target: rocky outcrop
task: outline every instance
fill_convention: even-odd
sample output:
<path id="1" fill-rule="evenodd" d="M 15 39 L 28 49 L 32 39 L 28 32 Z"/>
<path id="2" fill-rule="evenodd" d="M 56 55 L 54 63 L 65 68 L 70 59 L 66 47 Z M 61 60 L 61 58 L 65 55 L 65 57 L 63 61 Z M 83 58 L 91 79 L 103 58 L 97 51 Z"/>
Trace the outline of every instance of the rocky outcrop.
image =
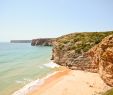
<path id="1" fill-rule="evenodd" d="M 94 64 L 90 58 L 90 57 L 87 52 L 90 49 L 97 44 L 102 41 L 103 38 L 111 34 L 113 34 L 113 32 L 93 32 L 87 33 L 87 32 L 85 33 L 75 33 L 63 36 L 56 39 L 53 44 L 54 44 L 53 47 L 52 59 L 53 59 L 55 63 L 65 66 L 66 66 L 72 69 L 79 69 L 86 70 L 94 72 L 97 72 L 98 70 L 98 69 L 97 65 Z"/>
<path id="2" fill-rule="evenodd" d="M 60 65 L 65 66 L 71 69 L 76 70 L 76 69 L 89 71 L 94 72 L 98 72 L 102 78 L 108 85 L 113 86 L 113 32 L 102 32 L 98 33 L 96 32 L 94 33 L 80 33 L 72 34 L 60 37 L 55 40 L 53 44 L 53 49 L 52 58 L 54 62 Z"/>
<path id="3" fill-rule="evenodd" d="M 60 50 L 57 44 L 58 43 L 54 43 L 52 56 L 52 60 L 56 63 L 60 65 L 65 66 L 73 70 L 83 70 L 93 72 L 97 72 L 98 71 L 97 66 L 98 65 L 92 64 L 91 65 L 91 61 L 90 58 L 88 54 L 84 52 L 85 53 L 80 53 L 80 54 L 75 52 L 74 50 L 68 50 L 70 51 L 66 50 L 69 48 L 65 48 L 65 49 L 61 51 L 61 48 Z"/>
<path id="4" fill-rule="evenodd" d="M 102 78 L 108 85 L 113 86 L 113 35 L 109 35 L 109 36 L 104 38 L 101 42 L 90 50 L 88 52 L 90 56 L 90 58 L 92 61 L 92 63 L 97 65 L 99 74 L 100 74 Z"/>
<path id="5" fill-rule="evenodd" d="M 52 46 L 53 44 L 54 39 L 50 38 L 43 38 L 39 39 L 33 39 L 31 43 L 32 46 L 42 45 L 45 46 Z"/>

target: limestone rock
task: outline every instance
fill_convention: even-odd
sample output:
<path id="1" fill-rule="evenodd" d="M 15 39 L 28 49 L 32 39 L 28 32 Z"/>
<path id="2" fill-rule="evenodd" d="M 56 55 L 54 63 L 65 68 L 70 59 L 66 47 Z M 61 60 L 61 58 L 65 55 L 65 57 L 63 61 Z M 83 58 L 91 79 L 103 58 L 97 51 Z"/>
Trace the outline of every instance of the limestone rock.
<path id="1" fill-rule="evenodd" d="M 89 52 L 90 58 L 92 61 L 92 63 L 97 65 L 98 67 L 98 71 L 102 78 L 108 85 L 113 86 L 113 35 L 109 35 L 109 36 L 104 38 L 101 42 L 90 50 L 89 50 L 88 54 Z"/>

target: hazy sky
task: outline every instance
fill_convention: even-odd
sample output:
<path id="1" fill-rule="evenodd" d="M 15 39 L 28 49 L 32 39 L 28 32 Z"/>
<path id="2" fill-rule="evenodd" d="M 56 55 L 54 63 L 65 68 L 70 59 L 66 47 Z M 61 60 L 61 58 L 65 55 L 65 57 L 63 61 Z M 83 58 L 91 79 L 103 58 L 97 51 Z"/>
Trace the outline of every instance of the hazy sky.
<path id="1" fill-rule="evenodd" d="M 113 0 L 0 0 L 0 41 L 8 41 L 12 39 L 29 39 L 36 38 L 41 37 L 39 38 L 50 37 L 56 37 L 65 34 L 73 32 L 88 31 L 100 31 L 113 30 Z"/>

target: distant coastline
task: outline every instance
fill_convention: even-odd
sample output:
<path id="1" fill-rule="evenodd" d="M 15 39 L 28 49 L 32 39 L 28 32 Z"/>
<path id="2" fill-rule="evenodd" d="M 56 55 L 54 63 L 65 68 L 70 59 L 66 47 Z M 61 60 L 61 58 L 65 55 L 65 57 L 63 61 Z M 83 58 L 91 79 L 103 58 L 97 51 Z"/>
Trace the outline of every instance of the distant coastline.
<path id="1" fill-rule="evenodd" d="M 31 43 L 32 40 L 11 40 L 10 43 Z"/>
<path id="2" fill-rule="evenodd" d="M 52 46 L 53 44 L 53 40 L 54 42 L 55 38 L 39 38 L 37 39 L 32 39 L 31 45 L 34 46 L 42 45 L 43 46 Z"/>
<path id="3" fill-rule="evenodd" d="M 53 44 L 53 40 L 54 42 L 55 38 L 37 38 L 39 39 L 26 40 L 11 40 L 10 43 L 31 43 L 32 46 L 36 46 L 40 45 L 45 46 L 52 46 Z"/>

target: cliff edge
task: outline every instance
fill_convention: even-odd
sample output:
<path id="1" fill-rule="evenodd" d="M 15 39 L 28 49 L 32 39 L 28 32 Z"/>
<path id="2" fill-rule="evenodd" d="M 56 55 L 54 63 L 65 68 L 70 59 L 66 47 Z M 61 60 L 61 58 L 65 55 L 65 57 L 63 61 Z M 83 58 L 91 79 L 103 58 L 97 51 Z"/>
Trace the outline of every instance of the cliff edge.
<path id="1" fill-rule="evenodd" d="M 92 48 L 88 51 L 89 54 L 93 64 L 97 65 L 98 69 L 98 71 L 103 80 L 108 84 L 108 85 L 113 86 L 113 34 L 111 35 L 110 35 L 106 37 L 97 45 Z"/>
<path id="2" fill-rule="evenodd" d="M 98 72 L 102 78 L 108 85 L 113 86 L 113 31 L 108 31 L 110 32 L 93 32 L 87 33 L 89 32 L 79 33 L 75 33 L 63 36 L 56 39 L 53 44 L 53 48 L 52 59 L 53 59 L 55 63 L 65 66 L 69 67 L 68 68 L 76 70 L 76 69 L 89 71 L 94 72 Z"/>
<path id="3" fill-rule="evenodd" d="M 42 38 L 38 39 L 33 39 L 31 43 L 32 46 L 42 45 L 43 46 L 52 46 L 53 44 L 54 39 L 52 38 Z"/>

